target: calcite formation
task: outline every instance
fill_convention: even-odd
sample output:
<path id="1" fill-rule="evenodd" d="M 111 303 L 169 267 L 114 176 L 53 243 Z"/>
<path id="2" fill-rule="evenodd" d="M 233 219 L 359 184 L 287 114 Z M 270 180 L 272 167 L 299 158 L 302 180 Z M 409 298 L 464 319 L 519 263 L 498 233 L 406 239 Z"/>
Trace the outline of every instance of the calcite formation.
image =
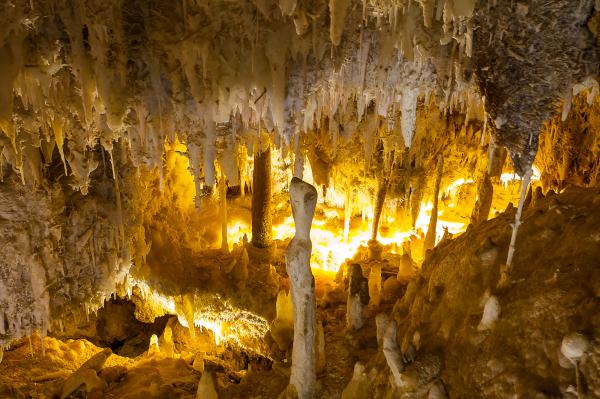
<path id="1" fill-rule="evenodd" d="M 0 10 L 0 363 L 0 397 L 52 396 L 127 397 L 128 389 L 150 397 L 285 397 L 311 398 L 505 396 L 599 396 L 595 301 L 600 290 L 590 266 L 600 239 L 595 227 L 600 168 L 599 1 L 589 0 L 181 0 L 6 0 Z M 72 338 L 91 340 L 78 357 L 65 348 L 67 363 L 60 363 L 55 346 Z M 88 346 L 109 347 L 92 359 L 99 364 L 78 366 L 89 356 Z M 161 382 L 153 385 L 138 382 L 147 373 Z M 493 350 L 509 346 L 512 359 Z M 23 364 L 24 344 L 34 352 Z"/>
<path id="2" fill-rule="evenodd" d="M 310 230 L 317 200 L 317 193 L 314 187 L 294 176 L 290 185 L 290 198 L 296 232 L 286 251 L 286 263 L 291 285 L 291 294 L 294 307 L 294 334 L 290 383 L 297 390 L 299 399 L 308 399 L 316 396 L 316 353 L 315 346 L 317 330 L 316 317 L 315 283 L 310 267 L 310 258 L 312 246 L 310 236 Z"/>

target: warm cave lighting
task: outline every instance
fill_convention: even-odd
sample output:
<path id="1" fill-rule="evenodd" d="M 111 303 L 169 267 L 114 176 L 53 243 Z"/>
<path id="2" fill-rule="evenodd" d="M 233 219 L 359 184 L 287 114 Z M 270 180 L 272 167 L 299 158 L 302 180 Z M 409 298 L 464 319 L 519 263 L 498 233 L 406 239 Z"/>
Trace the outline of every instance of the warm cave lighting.
<path id="1" fill-rule="evenodd" d="M 0 9 L 0 399 L 446 399 L 465 398 L 600 399 L 600 0 L 3 0 Z"/>
<path id="2" fill-rule="evenodd" d="M 363 195 L 362 202 L 365 207 L 354 216 L 360 223 L 354 223 L 348 234 L 348 240 L 344 240 L 344 194 L 339 194 L 333 189 L 328 189 L 326 199 L 320 198 L 317 207 L 317 211 L 311 229 L 312 250 L 311 267 L 325 271 L 336 272 L 346 259 L 351 258 L 361 246 L 366 246 L 371 237 L 371 226 L 373 215 L 372 207 L 367 196 Z M 418 233 L 427 231 L 433 206 L 430 200 L 421 204 L 419 215 L 416 221 L 415 228 L 396 228 L 396 216 L 387 216 L 385 221 L 388 229 L 381 233 L 378 239 L 380 243 L 386 246 L 390 246 L 389 253 L 401 253 L 402 243 Z M 468 223 L 468 218 L 461 221 L 455 217 L 450 219 L 444 219 L 445 209 L 438 209 L 438 222 L 436 228 L 436 243 L 440 240 L 446 231 L 454 235 L 464 232 Z M 234 243 L 238 243 L 251 236 L 251 227 L 242 220 L 236 220 L 228 225 L 228 241 L 231 250 Z M 292 216 L 287 216 L 281 223 L 273 225 L 273 237 L 280 240 L 292 239 L 294 232 L 294 226 Z M 462 185 L 475 183 L 472 179 L 459 178 L 453 182 L 443 191 L 454 197 Z M 505 186 L 514 181 L 513 174 L 504 174 L 502 180 Z M 452 208 L 456 205 L 450 202 L 446 208 Z M 406 226 L 406 223 L 398 223 L 398 226 Z M 306 181 L 312 181 L 310 174 Z"/>
<path id="3" fill-rule="evenodd" d="M 231 305 L 218 296 L 212 295 L 196 298 L 192 294 L 185 297 L 175 297 L 164 295 L 151 288 L 144 282 L 137 280 L 127 281 L 126 291 L 129 298 L 134 290 L 140 293 L 146 304 L 152 309 L 155 314 L 170 314 L 177 315 L 178 322 L 184 327 L 189 329 L 191 334 L 195 333 L 190 327 L 189 321 L 202 332 L 206 331 L 213 337 L 215 345 L 233 344 L 253 352 L 262 353 L 262 348 L 258 344 L 268 329 L 268 323 L 262 317 Z M 190 301 L 193 306 L 186 306 L 186 301 Z"/>

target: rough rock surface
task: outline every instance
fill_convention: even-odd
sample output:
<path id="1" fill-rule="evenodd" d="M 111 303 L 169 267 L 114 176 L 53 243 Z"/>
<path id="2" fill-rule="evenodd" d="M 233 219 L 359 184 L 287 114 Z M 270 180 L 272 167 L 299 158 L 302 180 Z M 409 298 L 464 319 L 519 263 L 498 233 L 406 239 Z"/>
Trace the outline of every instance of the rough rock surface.
<path id="1" fill-rule="evenodd" d="M 598 332 L 600 310 L 598 301 L 600 290 L 597 262 L 600 256 L 600 191 L 596 189 L 572 189 L 560 195 L 550 195 L 538 201 L 524 212 L 522 230 L 516 249 L 510 283 L 506 288 L 497 289 L 500 266 L 504 259 L 510 237 L 509 221 L 514 210 L 468 231 L 463 235 L 434 250 L 424 264 L 420 275 L 408 286 L 406 294 L 395 306 L 393 314 L 398 324 L 397 339 L 409 368 L 412 362 L 435 354 L 441 361 L 441 379 L 450 397 L 469 397 L 498 398 L 513 394 L 537 397 L 555 397 L 563 395 L 576 385 L 574 367 L 560 355 L 562 338 L 574 332 L 582 333 L 590 341 L 590 347 L 580 364 L 583 392 L 592 398 L 600 397 L 598 368 L 600 353 Z M 485 331 L 477 330 L 490 292 L 496 296 L 502 308 L 501 314 L 492 328 Z M 377 397 L 387 390 L 385 378 L 378 378 L 374 384 L 379 387 Z M 399 392 L 407 397 L 423 385 Z M 383 365 L 380 358 L 372 364 Z"/>

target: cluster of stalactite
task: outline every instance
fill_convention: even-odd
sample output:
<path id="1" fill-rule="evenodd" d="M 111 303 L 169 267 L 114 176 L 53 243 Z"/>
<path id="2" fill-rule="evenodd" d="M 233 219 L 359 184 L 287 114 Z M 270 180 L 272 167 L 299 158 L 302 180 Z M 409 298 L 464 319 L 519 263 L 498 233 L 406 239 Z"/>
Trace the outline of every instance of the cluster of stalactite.
<path id="1" fill-rule="evenodd" d="M 569 114 L 564 121 L 558 115 L 545 124 L 540 137 L 540 148 L 536 161 L 539 165 L 542 172 L 541 177 L 541 183 L 545 190 L 553 189 L 560 190 L 569 185 L 584 187 L 594 187 L 600 185 L 600 138 L 598 134 L 600 123 L 598 116 L 600 105 L 598 98 L 590 98 L 583 94 L 574 98 Z"/>

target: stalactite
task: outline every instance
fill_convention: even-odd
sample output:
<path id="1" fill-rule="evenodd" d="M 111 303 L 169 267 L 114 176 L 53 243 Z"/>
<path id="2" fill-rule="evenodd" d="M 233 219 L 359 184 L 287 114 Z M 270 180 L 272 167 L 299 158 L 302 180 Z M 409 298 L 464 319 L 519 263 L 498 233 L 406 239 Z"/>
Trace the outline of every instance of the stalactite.
<path id="1" fill-rule="evenodd" d="M 412 141 L 415 129 L 417 105 L 419 92 L 417 88 L 404 91 L 402 94 L 401 107 L 401 128 L 405 146 L 410 148 L 412 144 Z"/>
<path id="2" fill-rule="evenodd" d="M 187 153 L 189 158 L 190 170 L 194 178 L 195 192 L 195 206 L 197 211 L 199 211 L 201 207 L 201 192 L 202 190 L 200 177 L 201 153 L 201 146 L 193 142 L 189 142 L 187 146 L 188 150 Z M 160 167 L 162 176 L 162 165 L 158 167 Z"/>
<path id="3" fill-rule="evenodd" d="M 117 241 L 117 251 L 119 251 L 119 241 L 121 240 L 123 244 L 122 244 L 121 248 L 124 247 L 125 239 L 124 227 L 123 222 L 123 216 L 121 196 L 120 186 L 119 181 L 118 168 L 115 164 L 114 151 L 114 146 L 110 151 L 110 155 L 112 171 L 114 181 L 117 212 L 119 234 L 119 238 Z"/>
<path id="4" fill-rule="evenodd" d="M 433 208 L 432 208 L 430 220 L 427 232 L 425 237 L 423 249 L 423 256 L 425 256 L 426 251 L 434 248 L 435 244 L 436 238 L 438 211 L 439 193 L 441 180 L 443 173 L 443 155 L 439 154 L 437 162 L 437 169 L 433 195 Z"/>
<path id="5" fill-rule="evenodd" d="M 299 399 L 311 399 L 316 397 L 316 356 L 314 348 L 316 329 L 316 304 L 314 279 L 310 267 L 310 259 L 312 248 L 310 237 L 310 231 L 317 200 L 317 191 L 313 186 L 295 177 L 290 183 L 290 197 L 295 227 L 295 234 L 286 251 L 286 260 L 287 270 L 290 280 L 292 298 L 294 305 L 294 335 L 290 384 L 296 389 Z"/>
<path id="6" fill-rule="evenodd" d="M 410 206 L 411 220 L 413 228 L 416 228 L 416 222 L 420 213 L 421 203 L 424 195 L 423 190 L 424 180 L 422 176 L 417 176 L 415 180 L 416 180 L 412 186 L 412 190 L 410 196 Z"/>
<path id="7" fill-rule="evenodd" d="M 255 247 L 264 248 L 271 246 L 272 236 L 272 211 L 271 206 L 272 197 L 271 166 L 271 149 L 270 142 L 264 134 L 261 141 L 257 146 L 254 156 L 252 203 L 252 243 Z"/>
<path id="8" fill-rule="evenodd" d="M 216 135 L 215 126 L 214 122 L 208 121 L 206 124 L 206 137 L 203 144 L 204 148 L 204 174 L 205 184 L 209 186 L 209 187 L 213 187 L 215 183 L 215 139 Z"/>
<path id="9" fill-rule="evenodd" d="M 351 1 L 347 0 L 329 0 L 330 24 L 330 38 L 332 43 L 336 46 L 340 45 L 346 17 Z"/>

